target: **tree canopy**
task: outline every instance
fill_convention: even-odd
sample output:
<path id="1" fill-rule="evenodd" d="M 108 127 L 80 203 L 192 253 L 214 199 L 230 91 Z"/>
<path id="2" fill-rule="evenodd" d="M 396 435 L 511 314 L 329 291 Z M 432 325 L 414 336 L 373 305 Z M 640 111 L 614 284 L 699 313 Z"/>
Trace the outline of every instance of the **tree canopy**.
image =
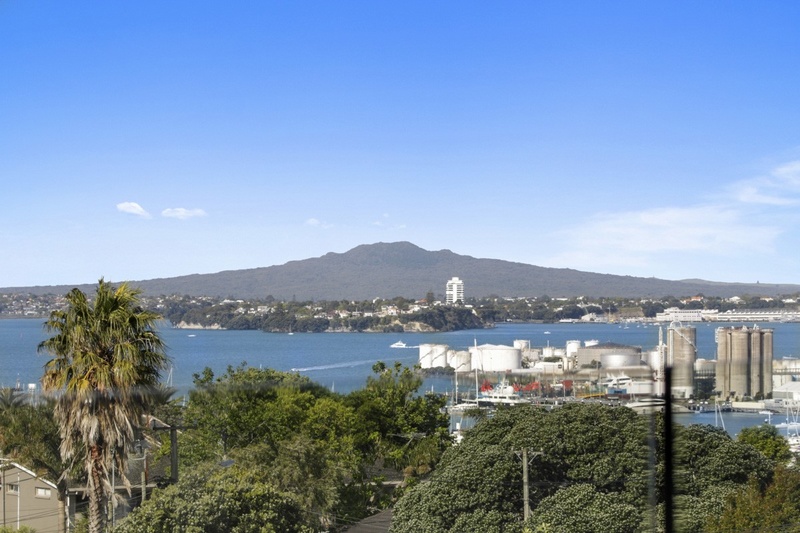
<path id="1" fill-rule="evenodd" d="M 579 533 L 597 531 L 629 533 L 663 527 L 664 486 L 663 475 L 663 419 L 651 420 L 628 409 L 594 404 L 571 404 L 551 411 L 529 406 L 501 410 L 466 433 L 462 443 L 447 450 L 430 480 L 410 488 L 396 505 L 391 532 L 400 533 L 423 531 L 461 533 L 485 531 L 522 532 L 526 526 L 528 531 Z M 701 531 L 708 520 L 720 515 L 727 496 L 745 487 L 749 478 L 764 484 L 772 474 L 772 463 L 752 446 L 732 440 L 726 433 L 710 426 L 674 426 L 676 486 L 671 489 L 675 495 L 676 523 L 680 531 Z M 523 524 L 522 464 L 518 458 L 523 447 L 532 452 L 529 471 L 531 517 Z"/>

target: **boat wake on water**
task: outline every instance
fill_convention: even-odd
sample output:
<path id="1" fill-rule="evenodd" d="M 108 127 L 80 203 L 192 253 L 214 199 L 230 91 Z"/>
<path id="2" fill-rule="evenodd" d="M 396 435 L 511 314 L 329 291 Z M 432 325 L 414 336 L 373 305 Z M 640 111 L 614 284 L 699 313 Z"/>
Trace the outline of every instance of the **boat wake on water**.
<path id="1" fill-rule="evenodd" d="M 376 363 L 377 359 L 372 359 L 368 360 L 362 360 L 345 362 L 325 365 L 314 366 L 306 367 L 292 368 L 290 372 L 309 372 L 318 371 L 341 368 L 346 368 Z M 404 357 L 402 358 L 392 358 L 397 360 L 408 359 L 411 357 Z"/>

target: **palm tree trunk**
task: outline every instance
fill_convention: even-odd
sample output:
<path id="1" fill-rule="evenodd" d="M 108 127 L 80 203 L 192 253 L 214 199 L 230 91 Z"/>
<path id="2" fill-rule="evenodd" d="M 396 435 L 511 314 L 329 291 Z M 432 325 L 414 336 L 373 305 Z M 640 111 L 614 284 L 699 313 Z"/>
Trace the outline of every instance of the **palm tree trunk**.
<path id="1" fill-rule="evenodd" d="M 59 515 L 58 533 L 66 533 L 66 523 L 67 517 L 66 512 L 65 495 L 59 491 L 58 502 L 58 517 Z"/>
<path id="2" fill-rule="evenodd" d="M 106 520 L 106 511 L 104 503 L 106 502 L 105 491 L 103 484 L 103 475 L 104 467 L 102 457 L 102 452 L 99 446 L 95 446 L 90 449 L 89 474 L 89 533 L 104 533 Z"/>

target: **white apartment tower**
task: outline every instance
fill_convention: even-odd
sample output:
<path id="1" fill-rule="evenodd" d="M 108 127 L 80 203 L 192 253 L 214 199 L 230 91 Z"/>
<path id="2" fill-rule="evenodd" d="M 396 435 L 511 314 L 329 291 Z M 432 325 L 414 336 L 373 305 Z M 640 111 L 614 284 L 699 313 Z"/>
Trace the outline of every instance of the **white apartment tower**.
<path id="1" fill-rule="evenodd" d="M 452 305 L 459 301 L 463 304 L 464 300 L 464 282 L 457 277 L 454 277 L 448 281 L 446 285 L 446 305 Z"/>

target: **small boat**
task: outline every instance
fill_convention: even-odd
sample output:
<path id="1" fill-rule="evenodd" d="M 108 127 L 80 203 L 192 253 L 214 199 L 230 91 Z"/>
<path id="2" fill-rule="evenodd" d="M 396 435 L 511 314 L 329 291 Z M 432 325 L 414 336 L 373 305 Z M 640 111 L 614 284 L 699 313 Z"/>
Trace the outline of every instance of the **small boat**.
<path id="1" fill-rule="evenodd" d="M 390 345 L 391 348 L 405 348 L 408 346 L 402 341 L 398 341 Z"/>

